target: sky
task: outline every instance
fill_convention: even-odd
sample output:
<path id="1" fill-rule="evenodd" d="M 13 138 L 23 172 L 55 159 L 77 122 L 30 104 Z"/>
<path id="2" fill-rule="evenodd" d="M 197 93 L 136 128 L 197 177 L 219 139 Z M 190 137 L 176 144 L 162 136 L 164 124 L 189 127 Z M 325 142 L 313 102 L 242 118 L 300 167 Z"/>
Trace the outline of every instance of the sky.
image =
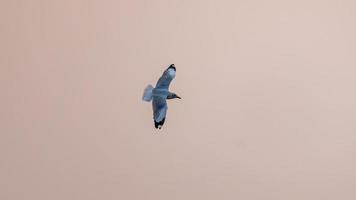
<path id="1" fill-rule="evenodd" d="M 271 0 L 220 0 L 165 0 L 138 1 L 109 0 L 17 1 L 3 0 L 0 4 L 0 92 L 0 199 L 9 200 L 94 200 L 98 199 L 153 200 L 211 200 L 215 199 L 274 200 L 278 199 L 301 200 L 352 200 L 356 199 L 356 92 L 356 2 L 351 0 L 307 0 L 293 1 Z M 178 72 L 169 89 L 183 98 L 169 101 L 167 118 L 163 129 L 156 130 L 153 123 L 151 105 L 141 99 L 144 88 L 149 84 L 155 84 L 165 69 L 174 62 Z"/>

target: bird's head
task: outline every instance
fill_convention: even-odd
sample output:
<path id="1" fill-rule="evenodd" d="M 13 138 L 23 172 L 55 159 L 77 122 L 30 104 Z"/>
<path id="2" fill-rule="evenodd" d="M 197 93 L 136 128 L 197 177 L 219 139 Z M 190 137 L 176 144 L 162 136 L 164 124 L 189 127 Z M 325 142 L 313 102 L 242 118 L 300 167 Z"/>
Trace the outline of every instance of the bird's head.
<path id="1" fill-rule="evenodd" d="M 167 99 L 175 99 L 176 98 L 180 99 L 182 98 L 177 95 L 178 94 L 172 93 L 170 93 L 167 97 Z"/>

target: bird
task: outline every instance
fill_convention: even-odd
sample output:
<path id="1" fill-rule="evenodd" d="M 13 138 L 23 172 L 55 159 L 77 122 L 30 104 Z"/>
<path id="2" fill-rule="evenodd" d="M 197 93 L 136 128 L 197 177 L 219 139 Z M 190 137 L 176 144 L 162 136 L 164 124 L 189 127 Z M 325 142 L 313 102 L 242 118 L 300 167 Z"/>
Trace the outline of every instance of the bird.
<path id="1" fill-rule="evenodd" d="M 162 75 L 157 82 L 155 87 L 154 87 L 150 84 L 145 88 L 143 93 L 142 100 L 148 102 L 152 102 L 153 115 L 154 125 L 156 129 L 161 129 L 165 122 L 166 117 L 168 108 L 166 99 L 167 100 L 174 99 L 180 99 L 182 98 L 175 93 L 169 91 L 169 87 L 172 80 L 175 78 L 176 74 L 176 68 L 174 64 L 171 64 L 163 73 Z"/>

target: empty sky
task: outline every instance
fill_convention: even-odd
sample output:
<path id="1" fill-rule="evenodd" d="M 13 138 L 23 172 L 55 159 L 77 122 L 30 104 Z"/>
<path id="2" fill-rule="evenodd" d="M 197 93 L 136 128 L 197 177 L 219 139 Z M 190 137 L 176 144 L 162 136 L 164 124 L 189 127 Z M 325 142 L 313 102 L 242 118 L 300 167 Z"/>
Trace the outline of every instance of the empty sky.
<path id="1" fill-rule="evenodd" d="M 40 0 L 2 0 L 0 4 L 0 93 L 0 199 L 9 200 L 98 200 L 143 200 L 199 200 L 221 199 L 268 200 L 284 199 L 293 200 L 355 200 L 356 195 L 356 3 L 352 0 L 303 0 L 293 1 L 271 0 L 202 1 L 174 0 L 129 1 L 69 0 L 54 1 Z M 143 89 L 149 83 L 154 84 L 167 66 L 173 62 L 177 68 L 177 75 L 170 88 L 184 99 L 170 101 L 166 125 L 159 131 L 154 129 L 150 104 L 141 100 Z"/>

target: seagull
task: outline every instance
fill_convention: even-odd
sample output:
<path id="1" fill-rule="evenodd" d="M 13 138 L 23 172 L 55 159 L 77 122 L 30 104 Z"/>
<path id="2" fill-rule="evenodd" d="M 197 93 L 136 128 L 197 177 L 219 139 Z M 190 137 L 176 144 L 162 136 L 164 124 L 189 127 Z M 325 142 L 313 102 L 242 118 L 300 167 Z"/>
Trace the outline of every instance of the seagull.
<path id="1" fill-rule="evenodd" d="M 175 77 L 176 73 L 176 68 L 174 64 L 171 64 L 163 73 L 161 77 L 159 79 L 157 83 L 155 89 L 152 85 L 148 85 L 144 90 L 143 96 L 142 98 L 143 100 L 148 102 L 152 101 L 152 102 L 154 125 L 156 129 L 161 129 L 165 121 L 168 107 L 167 104 L 166 99 L 176 99 L 174 98 L 182 99 L 178 95 L 174 93 L 169 91 L 169 86 L 171 82 Z"/>

